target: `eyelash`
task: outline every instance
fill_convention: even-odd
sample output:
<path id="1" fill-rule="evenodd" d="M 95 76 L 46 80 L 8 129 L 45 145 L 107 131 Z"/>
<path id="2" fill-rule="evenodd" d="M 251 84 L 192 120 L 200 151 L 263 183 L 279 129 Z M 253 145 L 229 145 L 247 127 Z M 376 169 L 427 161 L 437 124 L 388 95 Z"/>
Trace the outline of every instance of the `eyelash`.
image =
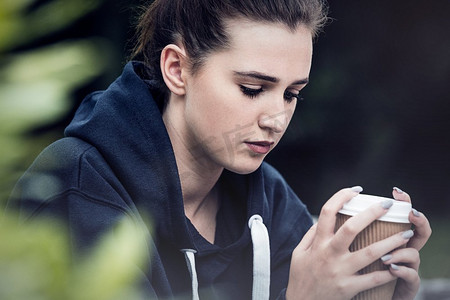
<path id="1" fill-rule="evenodd" d="M 248 97 L 252 99 L 259 95 L 260 93 L 264 91 L 262 87 L 258 89 L 254 89 L 246 87 L 247 86 L 240 85 L 241 91 Z M 284 97 L 285 101 L 289 103 L 293 101 L 294 97 L 295 98 L 299 101 L 303 101 L 303 97 L 299 94 L 297 94 L 287 91 L 284 92 Z"/>
<path id="2" fill-rule="evenodd" d="M 300 93 L 297 94 L 287 91 L 284 92 L 284 97 L 287 102 L 289 103 L 293 101 L 293 98 L 296 98 L 298 102 L 303 100 L 303 98 Z"/>
<path id="3" fill-rule="evenodd" d="M 254 89 L 246 87 L 247 86 L 240 85 L 241 90 L 244 94 L 245 95 L 252 99 L 254 98 L 259 94 L 264 91 L 262 87 L 258 89 Z"/>

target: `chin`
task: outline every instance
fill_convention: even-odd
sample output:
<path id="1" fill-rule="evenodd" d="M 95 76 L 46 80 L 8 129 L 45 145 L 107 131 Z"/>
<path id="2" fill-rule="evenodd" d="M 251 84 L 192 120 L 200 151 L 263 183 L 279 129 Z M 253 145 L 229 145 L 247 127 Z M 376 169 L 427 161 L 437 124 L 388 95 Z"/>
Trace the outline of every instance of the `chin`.
<path id="1" fill-rule="evenodd" d="M 252 173 L 258 169 L 261 165 L 263 161 L 262 157 L 257 159 L 255 158 L 245 161 L 236 161 L 228 166 L 224 166 L 226 170 L 239 174 L 244 175 Z"/>

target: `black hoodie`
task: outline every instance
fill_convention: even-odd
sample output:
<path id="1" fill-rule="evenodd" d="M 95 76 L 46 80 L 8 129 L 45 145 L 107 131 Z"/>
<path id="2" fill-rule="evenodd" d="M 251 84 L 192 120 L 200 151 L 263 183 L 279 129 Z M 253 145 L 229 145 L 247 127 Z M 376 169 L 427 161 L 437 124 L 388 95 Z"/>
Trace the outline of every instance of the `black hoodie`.
<path id="1" fill-rule="evenodd" d="M 225 170 L 218 181 L 221 205 L 217 216 L 215 243 L 211 244 L 200 235 L 185 215 L 179 177 L 172 146 L 162 119 L 160 108 L 152 95 L 156 95 L 150 80 L 142 80 L 143 64 L 131 62 L 125 66 L 123 73 L 107 90 L 91 94 L 83 102 L 65 133 L 66 137 L 52 144 L 43 151 L 18 183 L 10 200 L 19 205 L 23 217 L 26 221 L 36 215 L 50 215 L 62 218 L 67 224 L 76 251 L 82 251 L 97 241 L 102 233 L 111 228 L 125 215 L 140 221 L 142 216 L 151 216 L 154 225 L 153 234 L 148 236 L 149 244 L 153 248 L 149 270 L 143 270 L 146 275 L 144 286 L 150 298 L 191 297 L 193 280 L 191 266 L 186 266 L 187 255 L 179 250 L 188 249 L 194 254 L 196 272 L 201 299 L 251 299 L 254 267 L 252 236 L 247 221 L 254 215 L 260 215 L 266 227 L 270 240 L 270 299 L 283 298 L 288 279 L 291 254 L 312 223 L 309 213 L 278 172 L 266 163 L 250 175 L 239 175 Z"/>

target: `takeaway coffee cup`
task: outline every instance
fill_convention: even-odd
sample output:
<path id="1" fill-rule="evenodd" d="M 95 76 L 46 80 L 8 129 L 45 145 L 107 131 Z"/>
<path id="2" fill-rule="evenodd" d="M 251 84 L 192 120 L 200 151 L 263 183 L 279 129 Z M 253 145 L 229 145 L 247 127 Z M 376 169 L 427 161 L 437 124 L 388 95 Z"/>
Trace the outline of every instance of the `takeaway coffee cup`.
<path id="1" fill-rule="evenodd" d="M 400 232 L 411 229 L 411 225 L 408 219 L 408 215 L 412 208 L 410 203 L 402 201 L 393 200 L 393 204 L 387 213 L 372 223 L 361 232 L 357 236 L 350 247 L 350 251 L 356 251 L 365 247 L 375 242 L 386 238 Z M 377 203 L 381 203 L 391 198 L 388 198 L 363 194 L 359 194 L 344 205 L 337 215 L 336 230 L 349 218 Z M 393 293 L 397 282 L 393 281 L 383 285 L 367 290 L 356 295 L 352 300 L 381 300 L 392 299 Z M 359 271 L 360 275 L 375 271 L 388 269 L 388 267 L 378 260 Z"/>

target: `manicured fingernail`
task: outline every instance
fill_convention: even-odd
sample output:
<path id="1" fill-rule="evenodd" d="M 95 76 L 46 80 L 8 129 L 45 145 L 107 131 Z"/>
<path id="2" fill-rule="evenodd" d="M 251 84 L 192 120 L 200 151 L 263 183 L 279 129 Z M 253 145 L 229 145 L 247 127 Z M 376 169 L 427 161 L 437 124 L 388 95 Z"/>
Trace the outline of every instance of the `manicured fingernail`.
<path id="1" fill-rule="evenodd" d="M 399 270 L 399 266 L 395 264 L 392 264 L 390 265 L 393 270 Z"/>
<path id="2" fill-rule="evenodd" d="M 381 206 L 385 209 L 389 209 L 393 204 L 394 203 L 392 199 L 387 199 L 389 200 L 386 200 L 382 202 L 381 201 Z"/>
<path id="3" fill-rule="evenodd" d="M 359 193 L 363 191 L 363 188 L 360 186 L 355 186 L 350 189 L 353 191 Z"/>
<path id="4" fill-rule="evenodd" d="M 402 233 L 402 237 L 405 239 L 409 239 L 414 236 L 414 232 L 412 230 L 408 230 Z"/>
<path id="5" fill-rule="evenodd" d="M 417 210 L 413 208 L 412 211 L 413 215 L 417 217 L 421 216 L 420 215 L 420 214 Z"/>
<path id="6" fill-rule="evenodd" d="M 391 259 L 392 259 L 392 255 L 390 254 L 386 254 L 388 255 L 385 255 L 382 257 L 381 258 L 382 261 L 385 262 Z"/>
<path id="7" fill-rule="evenodd" d="M 405 192 L 404 191 L 397 187 L 393 187 L 394 190 L 401 194 Z"/>

